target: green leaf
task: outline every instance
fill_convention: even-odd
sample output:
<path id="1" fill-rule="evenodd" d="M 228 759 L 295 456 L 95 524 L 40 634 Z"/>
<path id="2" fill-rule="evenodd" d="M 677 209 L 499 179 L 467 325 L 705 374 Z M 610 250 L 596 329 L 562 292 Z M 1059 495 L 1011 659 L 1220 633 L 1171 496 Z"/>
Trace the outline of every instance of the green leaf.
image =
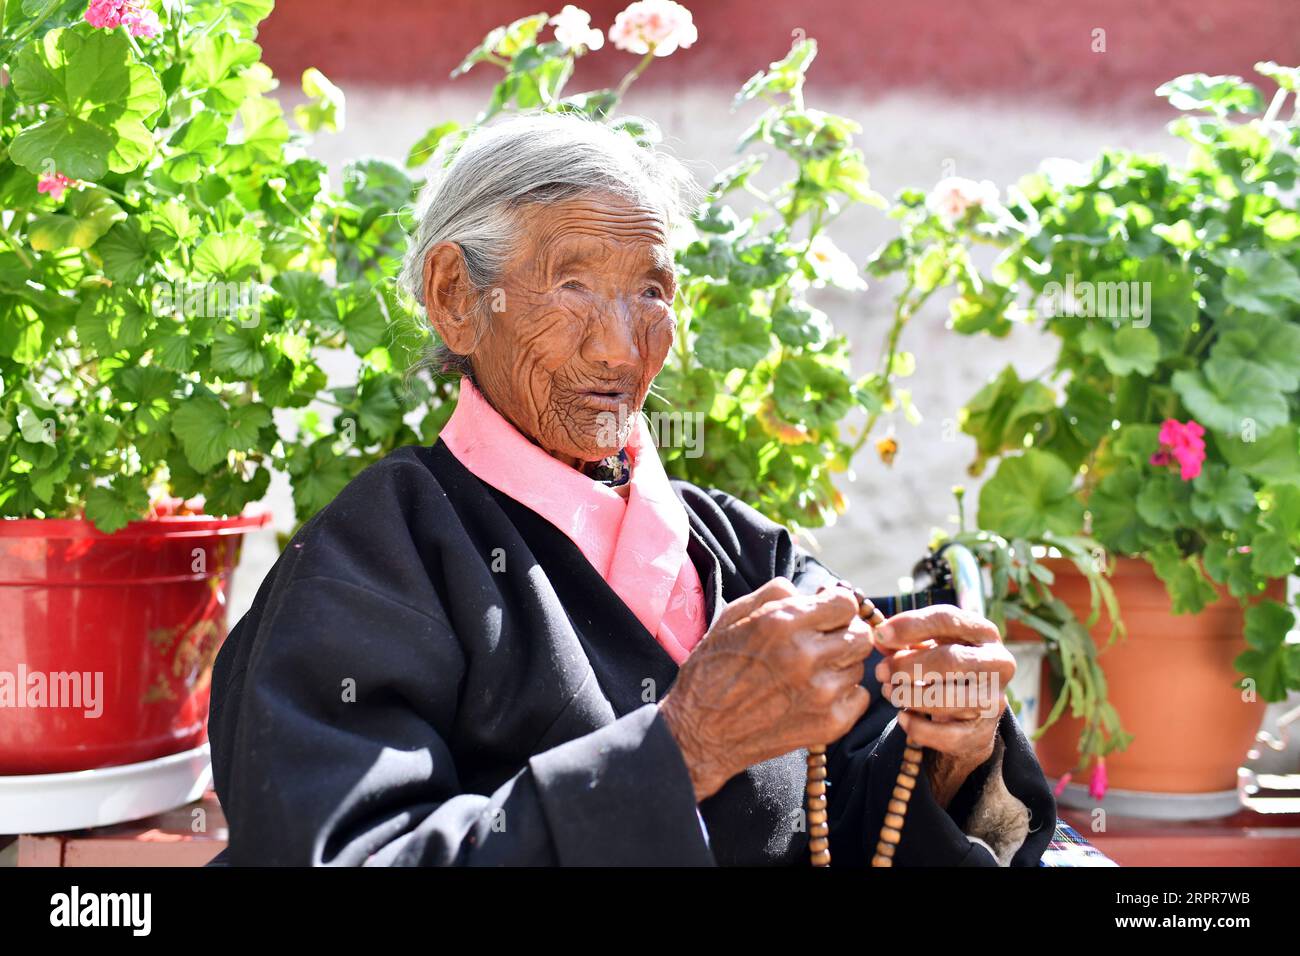
<path id="1" fill-rule="evenodd" d="M 1148 551 L 1146 557 L 1166 586 L 1172 601 L 1172 609 L 1175 614 L 1198 613 L 1219 597 L 1211 583 L 1206 579 L 1196 556 L 1183 557 L 1174 544 L 1163 544 Z"/>
<path id="2" fill-rule="evenodd" d="M 1032 449 L 1021 455 L 1002 459 L 994 475 L 980 488 L 978 520 L 981 527 L 1010 538 L 1018 537 L 1037 538 L 1048 532 L 1059 535 L 1075 535 L 1081 530 L 1084 510 L 1073 491 L 1074 472 L 1055 456 Z"/>
<path id="3" fill-rule="evenodd" d="M 232 133 L 231 141 L 220 164 L 222 171 L 242 172 L 259 163 L 277 164 L 281 157 L 282 151 L 290 136 L 290 130 L 283 116 L 283 109 L 277 101 L 264 95 L 243 100 L 239 108 L 240 126 Z"/>
<path id="4" fill-rule="evenodd" d="M 1123 468 L 1105 477 L 1093 491 L 1088 502 L 1088 509 L 1091 515 L 1092 534 L 1111 552 L 1121 555 L 1140 554 L 1150 543 L 1165 537 L 1154 530 L 1142 517 L 1139 499 L 1143 484 L 1141 473 L 1133 468 Z"/>
<path id="5" fill-rule="evenodd" d="M 1175 475 L 1163 473 L 1151 476 L 1141 484 L 1136 501 L 1137 513 L 1143 521 L 1154 527 L 1168 531 L 1193 525 L 1197 518 L 1192 509 L 1192 483 L 1183 481 Z"/>
<path id="6" fill-rule="evenodd" d="M 172 415 L 172 431 L 181 442 L 187 461 L 196 471 L 205 472 L 224 461 L 231 451 L 250 451 L 255 445 L 259 430 L 272 422 L 271 412 L 264 406 L 256 404 L 240 405 L 228 409 L 216 397 L 200 395 L 189 399 L 180 405 Z"/>
<path id="7" fill-rule="evenodd" d="M 1280 388 L 1287 393 L 1300 389 L 1300 327 L 1271 315 L 1252 316 L 1249 320 L 1224 325 L 1224 329 L 1211 355 L 1228 355 L 1262 366 L 1275 378 Z"/>
<path id="8" fill-rule="evenodd" d="M 17 99 L 30 106 L 48 105 L 44 119 L 21 131 L 9 145 L 12 160 L 33 172 L 46 172 L 49 162 L 60 172 L 75 179 L 98 180 L 109 171 L 124 173 L 134 170 L 152 155 L 154 141 L 147 124 L 161 111 L 164 102 L 161 85 L 150 67 L 136 60 L 125 30 L 96 30 L 84 22 L 72 27 L 51 30 L 20 52 L 13 63 L 12 82 Z"/>
<path id="9" fill-rule="evenodd" d="M 1202 73 L 1182 75 L 1162 85 L 1156 89 L 1156 95 L 1166 97 L 1174 108 L 1186 111 L 1210 111 L 1220 116 L 1225 116 L 1231 112 L 1259 112 L 1263 107 L 1263 100 L 1258 88 L 1236 76 L 1212 76 Z"/>
<path id="10" fill-rule="evenodd" d="M 765 358 L 771 349 L 771 336 L 765 320 L 742 305 L 737 305 L 711 311 L 697 318 L 699 333 L 694 344 L 695 355 L 704 366 L 720 371 L 728 371 L 733 368 L 752 368 Z"/>
<path id="11" fill-rule="evenodd" d="M 1208 429 L 1229 434 L 1236 434 L 1252 423 L 1256 433 L 1261 436 L 1287 422 L 1289 415 L 1286 399 L 1272 375 L 1257 365 L 1226 353 L 1214 352 L 1200 371 L 1183 370 L 1172 375 L 1172 384 L 1195 419 Z"/>
<path id="12" fill-rule="evenodd" d="M 1300 89 L 1300 67 L 1288 67 L 1282 66 L 1273 61 L 1262 61 L 1254 64 L 1254 69 L 1259 73 L 1273 80 L 1283 89 L 1294 92 Z"/>
<path id="13" fill-rule="evenodd" d="M 89 249 L 116 223 L 126 218 L 126 214 L 108 193 L 98 189 L 88 188 L 72 192 L 61 212 L 37 216 L 28 228 L 28 240 L 32 248 L 44 252 L 55 252 L 67 248 Z"/>
<path id="14" fill-rule="evenodd" d="M 411 148 L 406 159 L 406 165 L 408 169 L 418 168 L 431 159 L 440 144 L 446 137 L 459 132 L 462 128 L 458 122 L 452 121 L 447 121 L 431 127 Z"/>
<path id="15" fill-rule="evenodd" d="M 1160 343 L 1155 333 L 1149 328 L 1141 328 L 1134 326 L 1123 326 L 1117 331 L 1097 321 L 1091 321 L 1078 339 L 1080 346 L 1086 353 L 1098 355 L 1111 373 L 1120 376 L 1136 373 L 1145 376 L 1151 375 L 1158 365 L 1160 356 Z"/>
<path id="16" fill-rule="evenodd" d="M 1249 312 L 1265 314 L 1284 307 L 1286 303 L 1300 303 L 1300 271 L 1283 257 L 1259 250 L 1251 250 L 1223 258 L 1228 274 L 1222 285 L 1223 296 L 1229 303 Z"/>
<path id="17" fill-rule="evenodd" d="M 147 491 L 139 479 L 115 475 L 110 487 L 97 486 L 90 489 L 86 495 L 85 513 L 87 518 L 93 522 L 100 531 L 111 533 L 121 529 L 131 521 L 141 517 L 148 508 L 149 500 Z"/>
<path id="18" fill-rule="evenodd" d="M 812 346 L 819 346 L 830 338 L 834 331 L 825 313 L 820 310 L 798 303 L 790 303 L 779 307 L 772 315 L 772 329 L 778 340 L 784 344 L 797 348 Z"/>
<path id="19" fill-rule="evenodd" d="M 150 271 L 153 261 L 153 247 L 138 218 L 133 218 L 116 224 L 94 247 L 94 252 L 101 258 L 105 275 L 118 282 L 132 286 Z"/>
<path id="20" fill-rule="evenodd" d="M 33 444 L 44 444 L 55 447 L 55 430 L 53 417 L 42 417 L 25 405 L 18 408 L 17 422 L 20 433 L 24 441 Z"/>
<path id="21" fill-rule="evenodd" d="M 1284 698 L 1288 689 L 1294 688 L 1300 681 L 1295 664 L 1294 649 L 1285 643 L 1286 636 L 1295 624 L 1295 617 L 1290 609 L 1272 600 L 1265 600 L 1247 609 L 1245 617 L 1245 638 L 1251 649 L 1240 655 L 1233 664 L 1246 676 L 1254 680 L 1260 697 L 1267 701 L 1278 701 Z"/>
<path id="22" fill-rule="evenodd" d="M 149 318 L 139 304 L 129 293 L 118 286 L 84 294 L 75 320 L 78 340 L 83 348 L 104 355 L 109 355 L 124 349 L 132 349 L 143 343 Z"/>
<path id="23" fill-rule="evenodd" d="M 262 330 L 258 327 L 246 327 L 225 325 L 217 330 L 212 347 L 212 365 L 214 370 L 241 379 L 253 379 L 267 367 L 267 361 L 262 349 Z"/>
<path id="24" fill-rule="evenodd" d="M 1204 467 L 1200 474 L 1192 481 L 1194 491 L 1191 502 L 1191 510 L 1201 522 L 1210 523 L 1217 521 L 1230 530 L 1239 528 L 1245 520 L 1256 508 L 1255 498 L 1249 479 L 1243 474 L 1219 464 L 1211 464 Z"/>
<path id="25" fill-rule="evenodd" d="M 358 355 L 364 355 L 382 343 L 389 327 L 377 295 L 373 290 L 363 289 L 340 298 L 341 321 L 348 343 Z"/>
<path id="26" fill-rule="evenodd" d="M 1257 535 L 1251 540 L 1252 571 L 1267 579 L 1283 578 L 1294 572 L 1297 558 L 1295 549 L 1285 534 L 1273 531 Z"/>
<path id="27" fill-rule="evenodd" d="M 986 460 L 1004 451 L 1023 447 L 1025 438 L 1039 420 L 1056 408 L 1056 396 L 1050 387 L 1036 381 L 1022 381 L 1012 366 L 1008 364 L 994 380 L 983 387 L 959 413 L 960 430 L 976 439 L 978 455 L 972 467 L 977 474 L 983 468 Z"/>
<path id="28" fill-rule="evenodd" d="M 246 278 L 254 273 L 262 262 L 263 244 L 255 237 L 242 232 L 224 232 L 208 236 L 200 245 L 193 258 L 193 266 L 197 272 L 214 277 L 229 280 L 238 280 Z"/>
<path id="29" fill-rule="evenodd" d="M 345 101 L 343 92 L 316 68 L 308 68 L 302 76 L 302 89 L 310 102 L 295 107 L 294 116 L 297 123 L 305 130 L 313 133 L 323 129 L 336 133 L 344 126 Z"/>

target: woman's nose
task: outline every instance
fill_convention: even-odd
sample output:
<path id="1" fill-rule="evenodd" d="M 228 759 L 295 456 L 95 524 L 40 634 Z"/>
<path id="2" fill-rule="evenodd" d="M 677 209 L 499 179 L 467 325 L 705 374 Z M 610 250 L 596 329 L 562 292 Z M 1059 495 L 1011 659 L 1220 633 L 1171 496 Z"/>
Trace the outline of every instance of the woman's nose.
<path id="1" fill-rule="evenodd" d="M 605 300 L 595 316 L 582 349 L 582 357 L 589 362 L 600 363 L 612 368 L 638 365 L 641 359 L 640 351 L 636 340 L 634 315 L 626 300 L 621 298 Z"/>

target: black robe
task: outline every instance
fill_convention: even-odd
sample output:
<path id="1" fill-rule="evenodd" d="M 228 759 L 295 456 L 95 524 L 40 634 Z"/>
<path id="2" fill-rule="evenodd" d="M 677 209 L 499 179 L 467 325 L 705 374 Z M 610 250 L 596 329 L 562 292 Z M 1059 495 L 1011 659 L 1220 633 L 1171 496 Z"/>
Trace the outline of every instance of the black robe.
<path id="1" fill-rule="evenodd" d="M 220 860 L 232 864 L 807 865 L 807 837 L 801 818 L 806 754 L 800 750 L 751 767 L 697 807 L 684 761 L 655 704 L 671 687 L 678 667 L 570 540 L 542 517 L 476 478 L 440 443 L 398 450 L 362 473 L 299 531 L 262 584 L 250 610 L 232 631 L 215 662 L 209 727 L 216 788 L 230 825 L 230 843 Z M 794 544 L 788 532 L 729 495 L 673 481 L 690 517 L 688 553 L 704 583 L 707 617 L 714 621 L 722 606 L 781 574 L 809 593 L 835 576 Z M 874 695 L 870 710 L 828 756 L 831 849 L 835 865 L 865 865 L 872 853 L 901 759 L 905 736 L 873 676 L 873 656 L 864 683 Z M 935 802 L 921 774 L 895 861 L 900 865 L 993 865 L 989 851 L 967 839 L 962 827 L 991 767 L 972 775 L 946 811 Z M 1027 740 L 1008 711 L 999 724 L 1006 789 L 1030 809 L 1030 832 L 1011 862 L 1036 865 L 1054 829 L 1055 803 Z"/>

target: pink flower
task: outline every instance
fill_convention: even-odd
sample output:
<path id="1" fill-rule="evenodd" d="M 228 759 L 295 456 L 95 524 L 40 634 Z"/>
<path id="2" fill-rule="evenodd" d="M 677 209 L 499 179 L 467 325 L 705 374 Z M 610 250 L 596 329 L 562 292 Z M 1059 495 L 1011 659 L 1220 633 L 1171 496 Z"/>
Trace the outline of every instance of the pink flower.
<path id="1" fill-rule="evenodd" d="M 153 38 L 161 33 L 161 24 L 155 11 L 150 8 L 131 8 L 123 17 L 123 22 L 134 37 Z"/>
<path id="2" fill-rule="evenodd" d="M 652 52 L 659 57 L 670 55 L 679 48 L 688 48 L 699 38 L 690 10 L 673 0 L 637 0 L 616 16 L 615 22 L 609 31 L 609 37 L 616 48 L 640 55 Z"/>
<path id="3" fill-rule="evenodd" d="M 598 50 L 603 46 L 604 36 L 601 31 L 590 26 L 590 13 L 570 4 L 564 6 L 560 13 L 548 21 L 555 29 L 555 40 L 569 50 L 580 51 L 584 48 L 588 50 Z"/>
<path id="4" fill-rule="evenodd" d="M 1099 757 L 1091 777 L 1089 788 L 1089 794 L 1095 800 L 1099 801 L 1103 799 L 1108 787 L 1107 773 L 1104 758 Z"/>
<path id="5" fill-rule="evenodd" d="M 93 27 L 112 30 L 124 24 L 133 36 L 148 38 L 156 37 L 161 31 L 161 25 L 156 12 L 146 6 L 144 0 L 91 0 L 83 18 Z"/>
<path id="6" fill-rule="evenodd" d="M 37 187 L 38 193 L 51 195 L 56 201 L 62 200 L 65 191 L 70 187 L 76 184 L 76 181 L 57 172 L 41 175 L 38 180 Z"/>
<path id="7" fill-rule="evenodd" d="M 1190 481 L 1200 474 L 1205 457 L 1204 428 L 1193 420 L 1183 424 L 1174 419 L 1167 419 L 1162 424 L 1158 437 L 1160 448 L 1150 459 L 1150 464 L 1159 467 L 1168 466 L 1176 460 L 1180 466 L 1180 476 L 1183 481 Z"/>
<path id="8" fill-rule="evenodd" d="M 1059 798 L 1064 791 L 1066 787 L 1072 780 L 1072 772 L 1066 772 L 1059 780 L 1054 790 L 1054 795 Z"/>
<path id="9" fill-rule="evenodd" d="M 978 182 L 960 177 L 947 177 L 937 184 L 927 198 L 927 207 L 950 227 L 962 219 L 972 208 L 995 207 L 999 204 L 998 188 L 989 180 Z"/>
<path id="10" fill-rule="evenodd" d="M 93 27 L 103 29 L 115 29 L 122 24 L 123 13 L 127 3 L 122 0 L 91 0 L 89 6 L 85 12 L 84 18 Z"/>

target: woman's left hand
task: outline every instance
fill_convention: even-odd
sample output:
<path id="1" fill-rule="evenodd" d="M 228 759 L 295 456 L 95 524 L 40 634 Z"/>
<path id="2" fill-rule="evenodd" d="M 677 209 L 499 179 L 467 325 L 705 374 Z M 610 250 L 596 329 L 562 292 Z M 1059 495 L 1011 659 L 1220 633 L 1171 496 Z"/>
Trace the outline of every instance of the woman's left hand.
<path id="1" fill-rule="evenodd" d="M 993 755 L 999 719 L 1006 705 L 1005 688 L 1017 669 L 1013 657 L 1002 643 L 996 625 L 976 614 L 945 604 L 897 614 L 876 628 L 876 646 L 885 656 L 874 671 L 888 700 L 900 710 L 899 723 L 913 742 L 935 752 L 927 767 L 932 790 L 940 805 L 946 807 L 969 774 Z"/>

